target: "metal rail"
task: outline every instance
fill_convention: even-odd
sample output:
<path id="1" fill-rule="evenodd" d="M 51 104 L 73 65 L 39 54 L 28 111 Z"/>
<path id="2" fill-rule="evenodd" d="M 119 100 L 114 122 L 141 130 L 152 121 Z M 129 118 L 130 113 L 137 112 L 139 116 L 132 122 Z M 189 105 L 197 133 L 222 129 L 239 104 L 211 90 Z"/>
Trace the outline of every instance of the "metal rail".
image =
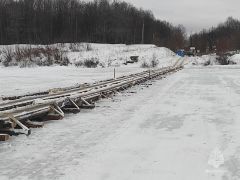
<path id="1" fill-rule="evenodd" d="M 113 93 L 124 90 L 135 85 L 160 76 L 180 70 L 183 66 L 171 66 L 169 67 L 163 68 L 156 70 L 152 70 L 146 71 L 139 73 L 108 80 L 98 82 L 91 85 L 89 84 L 85 84 L 77 87 L 73 87 L 62 89 L 60 91 L 53 94 L 40 94 L 33 96 L 23 96 L 18 99 L 1 103 L 0 106 L 0 130 L 4 128 L 8 128 L 13 129 L 17 127 L 17 126 L 22 128 L 27 132 L 27 128 L 24 124 L 26 121 L 33 120 L 37 118 L 46 119 L 60 119 L 64 117 L 64 112 L 79 112 L 81 108 L 94 108 L 94 102 L 100 98 L 104 98 Z M 27 134 L 29 134 L 30 129 Z"/>

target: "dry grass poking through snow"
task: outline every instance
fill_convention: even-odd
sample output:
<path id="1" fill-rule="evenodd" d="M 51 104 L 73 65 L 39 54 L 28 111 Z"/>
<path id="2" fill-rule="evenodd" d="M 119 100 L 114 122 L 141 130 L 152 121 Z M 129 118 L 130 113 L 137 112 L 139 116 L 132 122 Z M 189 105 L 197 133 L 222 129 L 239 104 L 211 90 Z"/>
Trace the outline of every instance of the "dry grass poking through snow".
<path id="1" fill-rule="evenodd" d="M 149 62 L 145 61 L 142 62 L 141 67 L 144 68 L 154 68 L 158 66 L 159 62 L 159 59 L 158 61 L 157 57 L 155 53 L 152 55 L 152 57 Z"/>
<path id="2" fill-rule="evenodd" d="M 72 64 L 78 67 L 85 67 L 89 68 L 102 67 L 113 67 L 125 66 L 126 62 L 129 61 L 131 56 L 139 56 L 139 62 L 129 66 L 146 67 L 154 67 L 160 65 L 170 64 L 166 58 L 174 59 L 174 53 L 170 50 L 166 48 L 161 48 L 154 45 L 140 45 L 110 44 L 79 43 L 71 43 L 69 44 L 63 44 L 41 45 L 16 45 L 0 46 L 0 64 L 6 67 L 11 66 L 27 67 L 38 66 L 65 65 Z"/>
<path id="3" fill-rule="evenodd" d="M 13 66 L 28 67 L 37 66 L 49 66 L 54 64 L 63 65 L 67 65 L 69 64 L 69 60 L 67 57 L 65 52 L 57 48 L 48 46 L 42 47 L 34 47 L 32 48 L 31 46 L 25 47 L 16 46 L 15 49 L 10 48 L 8 47 L 3 49 L 2 52 L 1 61 L 4 67 Z"/>

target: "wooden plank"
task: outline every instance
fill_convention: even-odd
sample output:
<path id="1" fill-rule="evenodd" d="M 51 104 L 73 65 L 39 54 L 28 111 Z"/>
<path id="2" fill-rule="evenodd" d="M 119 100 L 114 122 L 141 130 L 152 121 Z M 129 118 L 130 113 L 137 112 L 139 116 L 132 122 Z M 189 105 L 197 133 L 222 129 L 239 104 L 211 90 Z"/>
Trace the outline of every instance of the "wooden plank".
<path id="1" fill-rule="evenodd" d="M 26 132 L 27 132 L 27 135 L 30 135 L 31 134 L 31 130 L 19 121 L 12 115 L 10 114 L 6 115 L 8 116 L 10 120 L 19 126 Z"/>
<path id="2" fill-rule="evenodd" d="M 45 125 L 44 124 L 43 122 L 35 122 L 28 120 L 29 121 L 25 121 L 24 124 L 25 125 L 29 128 L 41 128 Z"/>
<path id="3" fill-rule="evenodd" d="M 5 141 L 9 140 L 10 136 L 7 134 L 0 134 L 0 141 Z"/>

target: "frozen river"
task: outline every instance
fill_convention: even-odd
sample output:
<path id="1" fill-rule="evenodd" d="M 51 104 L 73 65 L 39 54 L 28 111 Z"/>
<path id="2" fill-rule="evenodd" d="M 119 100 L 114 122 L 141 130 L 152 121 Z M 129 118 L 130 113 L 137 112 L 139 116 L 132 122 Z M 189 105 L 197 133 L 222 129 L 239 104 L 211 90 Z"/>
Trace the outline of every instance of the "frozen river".
<path id="1" fill-rule="evenodd" d="M 144 85 L 138 86 L 121 93 L 111 99 L 105 99 L 98 102 L 95 110 L 84 110 L 76 115 L 67 115 L 65 119 L 56 122 L 52 121 L 47 123 L 42 129 L 33 129 L 32 135 L 28 137 L 22 136 L 16 137 L 7 142 L 0 144 L 0 180 L 28 179 L 32 180 L 53 179 L 74 180 L 78 179 L 87 180 L 195 180 L 236 180 L 240 178 L 240 70 L 223 68 L 193 68 L 189 67 L 162 80 L 155 80 L 148 88 Z"/>

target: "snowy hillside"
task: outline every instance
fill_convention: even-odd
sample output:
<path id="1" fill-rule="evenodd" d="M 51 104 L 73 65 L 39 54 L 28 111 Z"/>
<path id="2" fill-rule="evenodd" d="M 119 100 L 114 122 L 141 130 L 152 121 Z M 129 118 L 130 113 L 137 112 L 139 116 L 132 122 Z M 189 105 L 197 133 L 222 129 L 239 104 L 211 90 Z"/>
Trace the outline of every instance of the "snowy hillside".
<path id="1" fill-rule="evenodd" d="M 166 48 L 159 48 L 153 45 L 109 45 L 95 44 L 91 44 L 92 50 L 87 50 L 79 52 L 73 52 L 69 51 L 68 56 L 70 60 L 70 62 L 75 63 L 82 62 L 91 58 L 99 60 L 99 64 L 104 67 L 116 66 L 120 66 L 127 61 L 130 60 L 130 56 L 139 56 L 140 63 L 141 63 L 146 60 L 146 61 L 150 61 L 155 55 L 160 62 L 160 64 L 164 64 L 168 63 L 162 58 L 170 57 L 174 56 L 174 53 L 170 50 Z"/>
<path id="2" fill-rule="evenodd" d="M 158 62 L 158 67 L 167 66 L 174 64 L 178 58 L 173 52 L 166 48 L 160 48 L 153 45 L 125 45 L 121 44 L 117 45 L 103 44 L 94 44 L 83 43 L 79 44 L 55 44 L 47 47 L 45 46 L 31 46 L 32 49 L 35 49 L 33 55 L 36 53 L 39 56 L 31 59 L 33 60 L 25 59 L 29 63 L 19 62 L 13 59 L 12 67 L 8 67 L 0 66 L 0 96 L 17 95 L 47 90 L 51 88 L 55 88 L 71 86 L 80 83 L 89 83 L 106 79 L 113 78 L 113 68 L 116 68 L 116 75 L 117 77 L 125 75 L 144 71 L 145 69 L 141 67 L 142 63 L 150 63 L 153 59 Z M 48 54 L 52 50 L 56 53 L 62 51 L 65 55 L 71 64 L 61 67 L 54 64 L 50 65 L 46 62 L 48 57 L 41 53 L 42 52 Z M 28 52 L 26 49 L 30 47 L 27 45 L 12 45 L 8 46 L 0 46 L 0 52 L 2 52 L 0 58 L 4 58 L 4 51 L 7 49 L 17 57 L 19 52 L 19 48 L 24 49 Z M 86 68 L 82 65 L 88 60 L 98 62 L 97 68 Z M 139 62 L 132 64 L 123 65 L 126 61 L 130 60 L 130 56 L 139 56 Z M 37 65 L 39 62 L 48 67 L 38 67 Z M 30 68 L 18 68 L 23 66 L 24 67 L 32 67 Z M 75 66 L 80 64 L 83 66 Z"/>
<path id="3" fill-rule="evenodd" d="M 0 46 L 0 60 L 2 66 L 16 66 L 25 67 L 40 66 L 63 65 L 75 65 L 79 67 L 86 67 L 87 62 L 91 64 L 87 67 L 102 67 L 123 66 L 123 64 L 130 60 L 130 56 L 139 56 L 139 62 L 134 65 L 139 67 L 145 60 L 148 64 L 153 59 L 157 61 L 160 66 L 166 66 L 164 65 L 174 62 L 167 57 L 172 57 L 176 55 L 170 50 L 166 48 L 160 48 L 153 45 L 132 45 L 118 44 L 114 45 L 110 44 L 102 44 L 80 43 L 76 44 L 72 43 L 70 44 L 55 44 L 47 46 L 41 45 L 18 45 Z"/>

